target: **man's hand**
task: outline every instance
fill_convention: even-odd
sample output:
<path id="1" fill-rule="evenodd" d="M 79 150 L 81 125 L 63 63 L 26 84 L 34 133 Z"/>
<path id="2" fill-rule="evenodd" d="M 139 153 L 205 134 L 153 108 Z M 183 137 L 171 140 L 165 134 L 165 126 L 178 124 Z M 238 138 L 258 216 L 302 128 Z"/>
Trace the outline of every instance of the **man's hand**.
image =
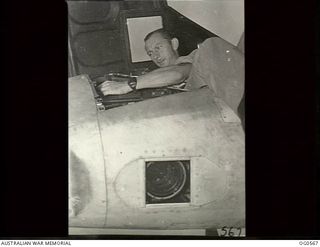
<path id="1" fill-rule="evenodd" d="M 109 81 L 107 80 L 98 86 L 98 87 L 104 95 L 117 94 L 125 94 L 132 91 L 131 87 L 129 86 L 127 82 L 123 82 Z"/>

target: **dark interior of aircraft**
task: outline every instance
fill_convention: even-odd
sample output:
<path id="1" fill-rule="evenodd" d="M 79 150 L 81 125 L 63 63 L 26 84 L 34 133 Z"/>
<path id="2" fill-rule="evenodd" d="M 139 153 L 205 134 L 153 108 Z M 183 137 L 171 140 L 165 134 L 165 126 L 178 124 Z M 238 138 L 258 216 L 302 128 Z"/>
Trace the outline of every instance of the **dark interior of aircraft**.
<path id="1" fill-rule="evenodd" d="M 99 84 L 108 79 L 116 80 L 120 80 L 128 75 L 134 75 L 138 76 L 156 68 L 151 60 L 136 61 L 135 54 L 132 53 L 132 44 L 129 28 L 139 28 L 134 21 L 141 19 L 146 22 L 153 18 L 158 18 L 162 23 L 162 27 L 166 29 L 179 39 L 179 47 L 178 51 L 181 56 L 187 55 L 195 49 L 201 42 L 210 37 L 217 36 L 189 19 L 167 5 L 167 2 L 162 0 L 154 0 L 150 1 L 100 1 L 68 2 L 69 16 L 69 77 L 75 76 L 81 74 L 88 74 L 92 82 L 93 89 L 96 93 L 96 98 L 101 104 L 101 110 L 108 109 L 151 98 L 182 92 L 184 91 L 176 88 L 160 88 L 142 89 L 123 95 L 113 95 L 103 96 L 97 88 Z"/>

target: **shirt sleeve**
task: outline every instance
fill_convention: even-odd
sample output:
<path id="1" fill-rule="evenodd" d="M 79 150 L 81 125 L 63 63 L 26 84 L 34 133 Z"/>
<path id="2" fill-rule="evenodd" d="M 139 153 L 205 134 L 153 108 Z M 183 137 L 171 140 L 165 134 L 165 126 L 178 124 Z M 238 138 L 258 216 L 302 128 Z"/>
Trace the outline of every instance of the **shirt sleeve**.
<path id="1" fill-rule="evenodd" d="M 220 38 L 214 37 L 204 41 L 197 50 L 193 60 L 191 72 L 189 76 L 187 86 L 191 89 L 198 88 L 204 85 L 208 85 L 213 91 L 216 96 L 222 99 L 236 112 L 244 92 L 244 55 L 237 47 Z"/>
<path id="2" fill-rule="evenodd" d="M 193 51 L 188 55 L 186 56 L 182 56 L 177 59 L 175 63 L 175 65 L 181 64 L 184 63 L 193 63 L 195 54 L 197 50 L 197 49 Z"/>

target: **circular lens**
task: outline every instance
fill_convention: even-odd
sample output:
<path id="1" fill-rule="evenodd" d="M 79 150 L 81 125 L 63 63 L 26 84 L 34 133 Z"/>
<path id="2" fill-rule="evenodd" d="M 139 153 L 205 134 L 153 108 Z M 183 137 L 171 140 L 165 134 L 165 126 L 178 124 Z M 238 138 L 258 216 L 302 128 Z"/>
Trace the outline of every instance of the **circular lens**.
<path id="1" fill-rule="evenodd" d="M 177 195 L 183 188 L 185 184 L 186 180 L 186 170 L 182 162 L 178 161 L 163 161 L 159 162 L 151 162 L 147 164 L 146 175 L 147 180 L 146 184 L 148 197 L 149 196 L 153 198 L 160 200 L 169 199 Z"/>

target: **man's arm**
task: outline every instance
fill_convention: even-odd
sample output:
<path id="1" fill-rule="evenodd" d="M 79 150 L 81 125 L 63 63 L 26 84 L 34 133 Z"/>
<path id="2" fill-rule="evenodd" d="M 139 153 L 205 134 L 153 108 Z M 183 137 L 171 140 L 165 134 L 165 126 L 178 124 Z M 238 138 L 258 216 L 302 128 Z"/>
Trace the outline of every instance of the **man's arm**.
<path id="1" fill-rule="evenodd" d="M 141 76 L 137 77 L 137 84 L 136 89 L 149 88 L 160 87 L 172 85 L 177 84 L 184 81 L 189 76 L 192 64 L 188 63 L 182 63 L 184 64 L 174 65 L 162 68 L 159 68 L 151 72 Z M 120 82 L 106 81 L 99 86 L 101 91 L 104 95 L 111 94 L 124 94 L 132 91 L 131 87 L 129 86 L 127 82 Z"/>
<path id="2" fill-rule="evenodd" d="M 141 76 L 137 78 L 137 89 L 146 88 L 160 87 L 172 85 L 180 83 L 187 79 L 190 73 L 191 68 L 192 64 L 188 63 L 182 63 L 184 64 L 174 65 L 162 68 L 159 68 L 147 74 Z"/>

